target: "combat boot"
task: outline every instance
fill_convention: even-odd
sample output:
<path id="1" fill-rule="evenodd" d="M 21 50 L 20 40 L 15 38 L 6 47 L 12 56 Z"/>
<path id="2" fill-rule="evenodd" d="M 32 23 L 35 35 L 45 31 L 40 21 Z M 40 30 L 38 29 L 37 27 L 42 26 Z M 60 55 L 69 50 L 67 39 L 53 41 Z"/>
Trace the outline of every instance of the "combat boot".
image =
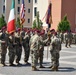
<path id="1" fill-rule="evenodd" d="M 6 64 L 0 64 L 1 68 L 2 67 L 6 66 Z"/>
<path id="2" fill-rule="evenodd" d="M 53 71 L 58 71 L 58 67 L 54 66 L 50 69 Z"/>
<path id="3" fill-rule="evenodd" d="M 38 71 L 38 69 L 36 67 L 32 66 L 32 71 Z"/>
<path id="4" fill-rule="evenodd" d="M 40 65 L 40 68 L 46 68 L 42 65 Z"/>
<path id="5" fill-rule="evenodd" d="M 58 71 L 58 65 L 56 68 L 56 71 Z"/>
<path id="6" fill-rule="evenodd" d="M 3 64 L 0 64 L 0 67 L 3 67 Z"/>

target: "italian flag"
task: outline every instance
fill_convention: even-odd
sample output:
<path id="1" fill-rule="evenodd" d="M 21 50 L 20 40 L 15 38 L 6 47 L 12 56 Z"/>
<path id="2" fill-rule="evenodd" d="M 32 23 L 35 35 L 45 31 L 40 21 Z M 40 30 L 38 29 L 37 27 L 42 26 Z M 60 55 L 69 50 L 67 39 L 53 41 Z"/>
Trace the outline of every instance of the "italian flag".
<path id="1" fill-rule="evenodd" d="M 14 14 L 15 10 L 15 0 L 12 0 L 12 4 L 10 12 L 8 21 L 7 28 L 8 33 L 11 33 L 15 31 L 15 12 Z"/>

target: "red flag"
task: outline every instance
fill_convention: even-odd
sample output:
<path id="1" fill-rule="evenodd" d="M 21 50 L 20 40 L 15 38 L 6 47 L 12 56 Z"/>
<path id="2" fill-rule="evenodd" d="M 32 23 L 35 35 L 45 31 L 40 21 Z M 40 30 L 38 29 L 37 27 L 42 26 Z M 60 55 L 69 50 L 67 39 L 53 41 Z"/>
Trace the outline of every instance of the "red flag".
<path id="1" fill-rule="evenodd" d="M 48 25 L 51 25 L 52 21 L 52 16 L 51 12 L 52 4 L 50 3 L 48 7 L 46 18 L 46 22 Z M 49 27 L 50 27 L 51 26 L 49 26 Z"/>
<path id="2" fill-rule="evenodd" d="M 24 0 L 22 0 L 21 8 L 20 13 L 20 20 L 21 26 L 25 21 L 25 7 Z"/>

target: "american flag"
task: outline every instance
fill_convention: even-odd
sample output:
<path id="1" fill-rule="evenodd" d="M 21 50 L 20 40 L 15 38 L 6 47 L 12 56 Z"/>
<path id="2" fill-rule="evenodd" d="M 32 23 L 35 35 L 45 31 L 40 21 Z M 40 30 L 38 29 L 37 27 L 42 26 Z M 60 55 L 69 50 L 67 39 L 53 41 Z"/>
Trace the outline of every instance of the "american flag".
<path id="1" fill-rule="evenodd" d="M 20 13 L 20 20 L 21 26 L 25 21 L 25 7 L 24 0 L 22 0 L 21 8 Z"/>

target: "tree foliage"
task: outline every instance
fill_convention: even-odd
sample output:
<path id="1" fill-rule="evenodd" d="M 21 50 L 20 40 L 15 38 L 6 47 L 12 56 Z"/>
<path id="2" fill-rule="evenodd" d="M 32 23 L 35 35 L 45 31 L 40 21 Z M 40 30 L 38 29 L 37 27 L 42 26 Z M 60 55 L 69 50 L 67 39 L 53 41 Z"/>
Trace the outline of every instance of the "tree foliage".
<path id="1" fill-rule="evenodd" d="M 21 19 L 17 18 L 16 25 L 17 28 L 20 28 L 20 20 Z"/>
<path id="2" fill-rule="evenodd" d="M 41 20 L 39 18 L 39 12 L 37 12 L 37 14 L 36 18 L 33 22 L 33 24 L 32 28 L 41 29 L 42 28 L 42 24 L 43 24 Z"/>
<path id="3" fill-rule="evenodd" d="M 70 24 L 67 18 L 67 16 L 64 16 L 63 20 L 60 22 L 59 21 L 58 27 L 58 31 L 63 32 L 67 31 L 65 30 L 70 30 Z"/>
<path id="4" fill-rule="evenodd" d="M 5 16 L 4 18 L 3 14 L 0 19 L 0 29 L 4 26 L 6 26 Z"/>

